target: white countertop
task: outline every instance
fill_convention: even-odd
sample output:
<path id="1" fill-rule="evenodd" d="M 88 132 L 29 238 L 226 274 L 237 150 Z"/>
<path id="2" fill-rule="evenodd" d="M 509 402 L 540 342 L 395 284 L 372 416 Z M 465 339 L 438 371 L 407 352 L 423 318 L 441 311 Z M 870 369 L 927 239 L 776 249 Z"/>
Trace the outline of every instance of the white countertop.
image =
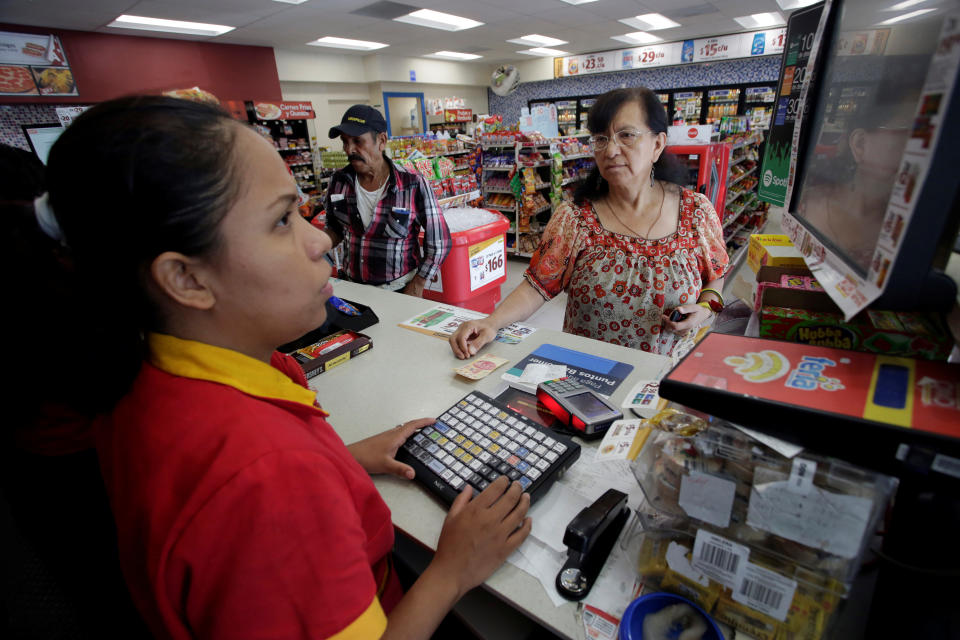
<path id="1" fill-rule="evenodd" d="M 510 362 L 476 383 L 457 376 L 453 370 L 465 362 L 456 359 L 446 341 L 396 326 L 439 303 L 334 279 L 335 295 L 370 306 L 379 318 L 379 323 L 362 331 L 372 339 L 372 349 L 310 380 L 323 408 L 330 413 L 330 423 L 346 443 L 357 441 L 414 418 L 437 416 L 471 391 L 477 390 L 494 396 L 503 383 L 499 375 L 543 343 L 549 343 L 632 364 L 635 368 L 610 399 L 618 405 L 636 381 L 655 377 L 669 362 L 668 358 L 552 330 L 539 329 L 519 344 L 510 345 L 494 341 L 480 352 L 508 358 Z M 524 613 L 565 638 L 584 638 L 583 628 L 576 616 L 576 604 L 568 603 L 555 608 L 536 578 L 506 563 L 485 584 L 486 588 Z M 423 545 L 435 550 L 446 509 L 418 484 L 391 477 L 377 476 L 373 480 L 391 510 L 395 527 Z M 595 446 L 581 441 L 584 447 Z"/>

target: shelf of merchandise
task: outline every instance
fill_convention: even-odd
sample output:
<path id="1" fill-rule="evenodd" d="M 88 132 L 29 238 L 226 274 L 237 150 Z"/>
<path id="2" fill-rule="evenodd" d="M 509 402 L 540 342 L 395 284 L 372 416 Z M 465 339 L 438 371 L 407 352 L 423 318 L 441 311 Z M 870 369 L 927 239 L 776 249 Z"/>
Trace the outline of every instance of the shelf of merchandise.
<path id="1" fill-rule="evenodd" d="M 754 173 L 759 165 L 752 168 L 739 176 L 731 182 L 729 183 L 728 188 L 732 187 L 742 181 L 746 177 Z"/>
<path id="2" fill-rule="evenodd" d="M 515 168 L 513 165 L 495 165 L 487 166 L 485 165 L 481 167 L 485 171 L 511 171 Z"/>
<path id="3" fill-rule="evenodd" d="M 737 176 L 733 177 L 728 173 L 726 188 L 725 211 L 720 213 L 723 227 L 728 228 L 736 222 L 744 211 L 748 211 L 757 202 L 756 193 L 757 183 L 748 189 L 735 189 L 736 185 L 743 186 L 742 182 L 746 177 L 755 173 L 759 164 L 749 170 Z M 759 146 L 763 141 L 762 133 L 754 131 L 746 138 L 736 143 L 731 145 L 731 161 L 727 172 L 733 167 L 748 159 L 759 163 Z M 730 208 L 731 204 L 742 198 L 744 203 L 736 208 Z M 735 151 L 742 151 L 735 161 L 732 157 Z M 726 215 L 726 210 L 730 210 L 730 216 Z"/>
<path id="4" fill-rule="evenodd" d="M 581 154 L 574 154 L 563 157 L 563 161 L 565 161 L 586 158 L 592 158 L 594 154 L 586 153 Z"/>
<path id="5" fill-rule="evenodd" d="M 447 208 L 464 206 L 468 203 L 481 198 L 482 196 L 480 190 L 475 190 L 470 192 L 439 199 L 437 204 L 442 208 Z"/>
<path id="6" fill-rule="evenodd" d="M 482 190 L 486 193 L 502 193 L 511 194 L 514 192 L 508 187 L 498 187 L 484 186 Z"/>
<path id="7" fill-rule="evenodd" d="M 300 146 L 296 147 L 277 147 L 278 152 L 295 151 L 310 150 L 310 147 L 306 146 Z"/>
<path id="8" fill-rule="evenodd" d="M 537 181 L 533 188 L 539 193 L 546 189 L 552 189 L 552 183 L 550 169 L 553 165 L 552 151 L 556 148 L 551 143 L 540 143 L 532 144 L 517 144 L 515 150 L 518 174 L 527 169 L 533 170 L 536 175 Z M 521 257 L 531 257 L 532 251 L 521 251 L 522 237 L 531 235 L 536 236 L 538 231 L 530 231 L 530 223 L 534 221 L 533 227 L 539 230 L 541 223 L 535 223 L 534 218 L 551 210 L 550 194 L 546 194 L 547 203 L 529 214 L 530 219 L 522 220 L 520 216 L 524 216 L 522 199 L 517 200 L 517 223 L 513 238 L 513 245 L 509 250 L 513 255 Z M 538 154 L 539 158 L 532 162 L 531 154 Z M 526 156 L 527 162 L 521 162 L 521 152 Z"/>
<path id="9" fill-rule="evenodd" d="M 288 167 L 304 166 L 308 165 L 312 166 L 314 162 L 310 161 L 303 161 L 305 162 L 291 163 L 286 163 Z"/>
<path id="10" fill-rule="evenodd" d="M 744 241 L 742 245 L 731 255 L 727 269 L 727 274 L 733 274 L 742 261 L 747 253 L 749 245 L 749 241 Z M 750 230 L 746 235 L 757 234 L 762 233 L 766 225 L 767 221 L 766 218 L 762 223 L 755 228 Z M 732 240 L 737 236 L 733 236 L 727 242 Z M 744 229 L 742 229 L 737 233 L 742 233 Z"/>
<path id="11" fill-rule="evenodd" d="M 492 209 L 507 212 L 511 212 L 515 213 L 516 209 L 516 206 L 510 206 L 490 204 L 485 203 L 484 208 Z"/>
<path id="12" fill-rule="evenodd" d="M 578 177 L 568 178 L 561 181 L 561 186 L 565 186 L 583 180 L 587 176 L 576 176 Z"/>

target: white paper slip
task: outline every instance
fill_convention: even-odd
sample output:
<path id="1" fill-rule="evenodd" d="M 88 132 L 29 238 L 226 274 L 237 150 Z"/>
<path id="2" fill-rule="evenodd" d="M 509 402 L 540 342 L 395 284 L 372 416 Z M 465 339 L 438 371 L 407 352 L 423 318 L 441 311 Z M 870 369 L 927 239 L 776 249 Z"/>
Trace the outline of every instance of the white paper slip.
<path id="1" fill-rule="evenodd" d="M 594 461 L 599 462 L 610 460 L 627 460 L 637 437 L 646 437 L 649 433 L 649 428 L 644 426 L 644 420 L 618 420 L 612 423 L 596 450 Z"/>
<path id="2" fill-rule="evenodd" d="M 697 471 L 692 471 L 682 477 L 678 503 L 689 516 L 719 527 L 725 528 L 729 525 L 736 488 L 736 483 L 730 480 Z"/>
<path id="3" fill-rule="evenodd" d="M 554 606 L 560 606 L 569 602 L 559 594 L 555 586 L 555 580 L 566 559 L 566 554 L 555 551 L 532 536 L 528 537 L 515 552 L 508 557 L 508 561 L 534 577 L 540 582 Z"/>
<path id="4" fill-rule="evenodd" d="M 531 507 L 528 514 L 532 519 L 532 526 L 531 535 L 557 551 L 566 553 L 567 548 L 563 541 L 567 525 L 585 508 L 591 505 L 590 500 L 565 486 L 561 482 L 556 482 L 547 493 L 542 496 L 538 502 Z"/>
<path id="5" fill-rule="evenodd" d="M 769 435 L 732 423 L 732 426 L 787 458 L 792 458 L 802 451 L 804 448 L 799 446 Z"/>
<path id="6" fill-rule="evenodd" d="M 666 403 L 660 397 L 658 393 L 659 387 L 659 380 L 641 380 L 634 386 L 626 396 L 622 404 L 622 408 L 626 409 L 630 409 L 636 414 L 644 418 L 649 418 L 656 414 Z"/>
<path id="7" fill-rule="evenodd" d="M 871 501 L 865 498 L 829 492 L 813 485 L 809 494 L 798 493 L 789 486 L 789 481 L 777 481 L 757 484 L 755 479 L 748 506 L 747 525 L 844 558 L 854 558 L 859 551 L 871 513 Z"/>
<path id="8" fill-rule="evenodd" d="M 528 363 L 519 378 L 520 382 L 536 385 L 542 382 L 566 377 L 567 373 L 566 366 L 561 364 Z"/>

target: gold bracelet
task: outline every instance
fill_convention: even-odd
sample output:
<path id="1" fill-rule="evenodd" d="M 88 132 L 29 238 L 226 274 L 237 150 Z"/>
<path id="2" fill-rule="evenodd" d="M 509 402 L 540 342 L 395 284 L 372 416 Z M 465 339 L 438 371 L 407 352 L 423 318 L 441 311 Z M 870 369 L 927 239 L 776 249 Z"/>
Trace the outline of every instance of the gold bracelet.
<path id="1" fill-rule="evenodd" d="M 721 293 L 717 290 L 713 288 L 703 288 L 698 296 L 698 301 L 700 296 L 707 292 L 711 292 L 717 296 L 721 305 L 724 305 L 724 299 Z"/>

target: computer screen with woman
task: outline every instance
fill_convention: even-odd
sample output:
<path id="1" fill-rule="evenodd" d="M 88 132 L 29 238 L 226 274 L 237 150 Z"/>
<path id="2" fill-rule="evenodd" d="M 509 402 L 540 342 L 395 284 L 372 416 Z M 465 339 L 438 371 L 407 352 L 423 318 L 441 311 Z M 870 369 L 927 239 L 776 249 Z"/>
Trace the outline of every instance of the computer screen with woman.
<path id="1" fill-rule="evenodd" d="M 793 195 L 785 225 L 815 271 L 824 271 L 825 286 L 835 299 L 847 297 L 847 315 L 875 300 L 874 306 L 900 309 L 947 308 L 956 296 L 956 285 L 937 270 L 943 267 L 957 232 L 958 211 L 956 168 L 960 159 L 956 74 L 960 47 L 960 22 L 955 2 L 912 11 L 895 9 L 872 0 L 845 0 L 828 5 L 806 102 L 811 114 L 805 146 L 797 150 Z"/>

